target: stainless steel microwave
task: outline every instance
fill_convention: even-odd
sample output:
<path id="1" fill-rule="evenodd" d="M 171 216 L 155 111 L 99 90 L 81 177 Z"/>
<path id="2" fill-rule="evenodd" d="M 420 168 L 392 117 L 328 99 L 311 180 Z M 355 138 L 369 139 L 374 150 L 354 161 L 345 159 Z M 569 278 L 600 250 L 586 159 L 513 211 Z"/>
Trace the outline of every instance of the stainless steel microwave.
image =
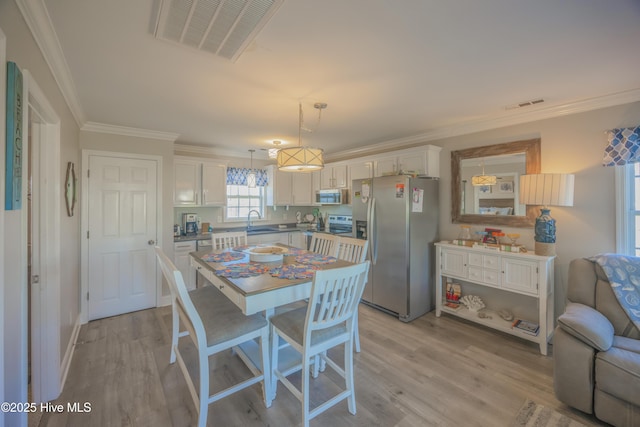
<path id="1" fill-rule="evenodd" d="M 316 191 L 315 202 L 316 204 L 331 205 L 336 205 L 345 204 L 349 203 L 348 198 L 348 189 L 326 189 Z"/>

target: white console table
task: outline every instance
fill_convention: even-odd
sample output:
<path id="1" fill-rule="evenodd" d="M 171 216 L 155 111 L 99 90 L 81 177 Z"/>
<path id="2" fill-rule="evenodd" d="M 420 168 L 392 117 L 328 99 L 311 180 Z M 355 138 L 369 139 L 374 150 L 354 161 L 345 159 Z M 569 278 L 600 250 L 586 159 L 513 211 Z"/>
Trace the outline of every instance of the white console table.
<path id="1" fill-rule="evenodd" d="M 542 354 L 547 356 L 547 344 L 553 333 L 554 300 L 553 291 L 554 269 L 553 256 L 541 256 L 530 253 L 513 253 L 455 245 L 445 242 L 436 243 L 436 316 L 440 317 L 442 312 L 469 320 L 488 327 L 538 343 Z M 517 294 L 531 298 L 529 304 L 537 304 L 536 318 L 524 318 L 539 323 L 538 335 L 530 335 L 512 327 L 512 321 L 503 320 L 497 313 L 492 313 L 490 318 L 481 318 L 475 313 L 463 306 L 457 309 L 448 308 L 445 304 L 445 288 L 448 278 L 464 284 L 480 285 L 485 295 L 484 302 L 488 310 L 496 312 L 509 307 L 492 307 L 491 293 L 502 293 L 501 300 Z M 517 312 L 514 313 L 515 318 L 520 318 Z"/>

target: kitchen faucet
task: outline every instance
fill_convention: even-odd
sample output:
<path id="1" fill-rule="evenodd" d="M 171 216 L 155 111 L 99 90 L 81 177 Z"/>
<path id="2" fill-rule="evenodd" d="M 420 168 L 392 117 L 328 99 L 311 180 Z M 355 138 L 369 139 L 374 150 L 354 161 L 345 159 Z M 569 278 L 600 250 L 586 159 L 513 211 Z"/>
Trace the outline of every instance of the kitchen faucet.
<path id="1" fill-rule="evenodd" d="M 259 219 L 261 219 L 261 215 L 260 212 L 254 209 L 250 210 L 247 216 L 247 229 L 248 231 L 251 227 L 251 221 L 250 217 L 252 212 L 255 212 L 258 216 Z"/>

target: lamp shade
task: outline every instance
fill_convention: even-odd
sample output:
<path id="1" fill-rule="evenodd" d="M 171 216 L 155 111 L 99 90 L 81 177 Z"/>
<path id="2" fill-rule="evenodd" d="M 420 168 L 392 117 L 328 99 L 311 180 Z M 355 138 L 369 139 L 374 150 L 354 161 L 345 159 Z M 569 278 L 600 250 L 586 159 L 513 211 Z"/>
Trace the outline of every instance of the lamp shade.
<path id="1" fill-rule="evenodd" d="M 574 188 L 574 174 L 533 174 L 520 176 L 520 204 L 548 206 L 573 206 Z"/>
<path id="2" fill-rule="evenodd" d="M 283 148 L 277 151 L 277 165 L 279 170 L 296 172 L 309 172 L 322 169 L 324 167 L 323 156 L 323 150 L 315 148 L 298 146 L 296 147 Z"/>

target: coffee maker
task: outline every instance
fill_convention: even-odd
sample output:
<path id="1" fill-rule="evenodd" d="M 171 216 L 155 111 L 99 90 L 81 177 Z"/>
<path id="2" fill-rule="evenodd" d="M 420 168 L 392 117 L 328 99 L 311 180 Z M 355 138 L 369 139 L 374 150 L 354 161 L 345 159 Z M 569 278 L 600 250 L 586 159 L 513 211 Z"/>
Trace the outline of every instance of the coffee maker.
<path id="1" fill-rule="evenodd" d="M 197 214 L 193 213 L 182 213 L 182 229 L 187 236 L 192 236 L 196 235 L 198 231 L 197 228 Z"/>

